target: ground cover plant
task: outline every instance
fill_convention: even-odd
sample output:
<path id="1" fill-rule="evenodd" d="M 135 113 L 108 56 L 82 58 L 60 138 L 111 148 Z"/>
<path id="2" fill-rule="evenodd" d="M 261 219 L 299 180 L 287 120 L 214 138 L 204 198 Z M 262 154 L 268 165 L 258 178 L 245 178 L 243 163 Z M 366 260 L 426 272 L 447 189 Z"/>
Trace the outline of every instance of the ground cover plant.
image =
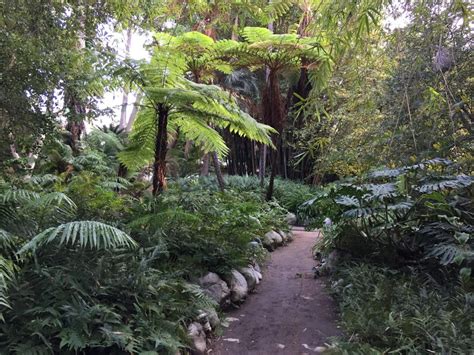
<path id="1" fill-rule="evenodd" d="M 308 212 L 324 212 L 333 222 L 324 227 L 324 237 L 314 248 L 319 252 L 328 254 L 336 250 L 342 262 L 336 269 L 331 288 L 339 302 L 342 320 L 349 337 L 337 345 L 342 352 L 404 352 L 465 353 L 470 351 L 471 341 L 473 305 L 472 301 L 473 293 L 472 270 L 474 261 L 473 240 L 473 178 L 464 174 L 453 175 L 457 168 L 447 160 L 435 159 L 415 165 L 394 169 L 375 170 L 358 181 L 334 185 L 302 206 Z"/>
<path id="2" fill-rule="evenodd" d="M 157 200 L 143 193 L 138 197 L 116 191 L 117 184 L 110 185 L 103 177 L 92 173 L 82 172 L 69 178 L 67 184 L 60 177 L 34 176 L 27 182 L 3 183 L 1 188 L 2 248 L 2 303 L 1 346 L 4 353 L 106 353 L 171 352 L 187 347 L 186 324 L 198 315 L 199 310 L 217 307 L 192 280 L 211 270 L 225 275 L 233 268 L 245 266 L 251 261 L 262 261 L 266 251 L 248 244 L 269 230 L 285 228 L 285 210 L 274 203 L 267 205 L 258 194 L 228 191 L 224 194 L 218 191 L 209 192 L 196 181 L 188 181 L 186 186 L 171 185 L 169 190 Z"/>

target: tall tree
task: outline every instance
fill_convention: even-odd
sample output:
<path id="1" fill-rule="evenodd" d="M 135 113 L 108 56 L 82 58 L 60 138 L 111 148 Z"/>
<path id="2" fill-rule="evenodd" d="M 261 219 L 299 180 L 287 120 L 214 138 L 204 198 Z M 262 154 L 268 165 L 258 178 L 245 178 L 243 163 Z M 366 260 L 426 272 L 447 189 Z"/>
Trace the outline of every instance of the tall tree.
<path id="1" fill-rule="evenodd" d="M 189 69 L 183 40 L 186 36 L 179 38 L 162 33 L 156 35 L 156 47 L 150 63 L 141 67 L 139 71 L 139 82 L 145 97 L 145 102 L 134 124 L 131 136 L 132 147 L 120 154 L 122 162 L 129 167 L 144 165 L 151 160 L 153 161 L 153 193 L 158 195 L 166 186 L 166 155 L 168 148 L 168 131 L 179 129 L 180 133 L 184 134 L 186 138 L 194 141 L 202 146 L 205 152 L 216 152 L 221 155 L 226 154 L 228 149 L 219 133 L 213 127 L 226 129 L 254 140 L 270 144 L 269 132 L 273 129 L 257 122 L 247 114 L 239 109 L 235 102 L 223 91 L 216 86 L 196 83 L 185 78 L 185 74 Z M 196 72 L 192 75 L 200 75 Z"/>
<path id="2" fill-rule="evenodd" d="M 280 88 L 280 76 L 284 71 L 298 70 L 301 65 L 301 57 L 304 56 L 314 63 L 330 62 L 330 58 L 319 43 L 310 38 L 302 38 L 295 34 L 275 34 L 267 28 L 245 27 L 242 33 L 245 41 L 240 43 L 235 41 L 222 41 L 223 53 L 231 57 L 238 65 L 256 70 L 267 70 L 267 80 L 262 88 L 261 103 L 264 123 L 270 125 L 278 132 L 278 136 L 273 135 L 273 142 L 276 149 L 270 153 L 270 161 L 271 173 L 269 185 L 267 192 L 267 199 L 271 199 L 273 192 L 273 184 L 278 169 L 277 165 L 281 142 L 281 136 L 286 123 L 286 114 L 282 100 L 282 96 Z"/>

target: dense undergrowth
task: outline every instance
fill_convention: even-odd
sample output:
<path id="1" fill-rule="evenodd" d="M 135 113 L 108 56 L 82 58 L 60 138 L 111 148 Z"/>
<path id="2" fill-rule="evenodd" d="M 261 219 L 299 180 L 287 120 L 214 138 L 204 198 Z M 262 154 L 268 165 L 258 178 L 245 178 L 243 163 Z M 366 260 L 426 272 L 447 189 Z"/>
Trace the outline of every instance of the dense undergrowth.
<path id="1" fill-rule="evenodd" d="M 287 228 L 284 218 L 287 212 L 275 201 L 266 203 L 259 194 L 242 187 L 228 188 L 224 194 L 210 187 L 211 181 L 190 178 L 171 183 L 168 190 L 156 199 L 139 183 L 97 172 L 98 164 L 94 169 L 78 168 L 70 175 L 40 175 L 27 178 L 3 180 L 0 185 L 1 298 L 0 353 L 18 354 L 83 353 L 89 354 L 156 353 L 171 353 L 187 347 L 186 325 L 202 310 L 217 307 L 193 281 L 207 271 L 214 271 L 224 275 L 233 269 L 264 258 L 265 251 L 248 243 L 270 230 Z"/>
<path id="2" fill-rule="evenodd" d="M 348 336 L 335 342 L 335 351 L 345 353 L 421 353 L 462 354 L 472 352 L 472 339 L 474 304 L 472 269 L 474 265 L 474 233 L 473 177 L 457 173 L 456 166 L 447 160 L 435 159 L 417 165 L 375 171 L 363 177 L 327 187 L 301 206 L 300 211 L 313 224 L 320 224 L 325 216 L 333 220 L 324 226 L 324 236 L 315 247 L 316 251 L 329 256 L 332 265 L 323 265 L 321 270 L 334 270 L 331 289 L 339 303 L 342 323 Z"/>

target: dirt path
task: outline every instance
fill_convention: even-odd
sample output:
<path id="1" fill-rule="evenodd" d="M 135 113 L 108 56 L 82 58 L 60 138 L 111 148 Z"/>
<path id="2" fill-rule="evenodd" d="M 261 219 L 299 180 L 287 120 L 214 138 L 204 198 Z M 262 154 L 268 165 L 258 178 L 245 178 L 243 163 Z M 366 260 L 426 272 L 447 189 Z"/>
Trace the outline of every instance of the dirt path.
<path id="1" fill-rule="evenodd" d="M 327 294 L 322 280 L 313 278 L 312 268 L 315 264 L 310 253 L 318 234 L 314 232 L 305 232 L 300 228 L 294 228 L 295 240 L 287 246 L 278 249 L 271 254 L 271 260 L 263 271 L 264 277 L 262 283 L 258 285 L 255 293 L 250 295 L 247 301 L 237 310 L 232 311 L 227 314 L 231 321 L 229 326 L 215 343 L 210 354 L 214 355 L 281 354 L 295 355 L 302 354 L 314 354 L 321 351 L 319 347 L 323 346 L 327 337 L 339 335 L 340 331 L 336 325 L 336 316 L 333 300 Z"/>

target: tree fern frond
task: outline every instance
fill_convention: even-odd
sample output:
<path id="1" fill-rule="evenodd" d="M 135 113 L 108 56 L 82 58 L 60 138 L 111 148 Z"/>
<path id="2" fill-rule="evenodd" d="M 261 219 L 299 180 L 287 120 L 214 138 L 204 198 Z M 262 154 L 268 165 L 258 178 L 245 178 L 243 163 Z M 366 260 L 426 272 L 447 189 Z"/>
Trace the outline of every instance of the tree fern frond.
<path id="1" fill-rule="evenodd" d="M 272 36 L 273 32 L 266 28 L 260 27 L 245 27 L 242 31 L 242 37 L 249 43 L 255 43 L 264 41 L 268 41 Z"/>
<path id="2" fill-rule="evenodd" d="M 173 115 L 172 125 L 176 125 L 180 130 L 180 132 L 184 134 L 188 140 L 192 140 L 201 146 L 205 152 L 209 152 L 216 151 L 221 156 L 228 154 L 228 149 L 223 138 L 221 136 L 216 130 L 209 126 L 207 122 L 203 119 L 209 118 L 201 115 L 194 114 L 194 115 L 183 112 L 184 113 L 177 113 Z"/>
<path id="3" fill-rule="evenodd" d="M 112 226 L 96 221 L 75 221 L 59 225 L 60 226 L 49 228 L 37 235 L 30 241 L 22 247 L 18 253 L 21 255 L 52 243 L 58 246 L 67 245 L 75 246 L 84 249 L 114 249 L 122 247 L 131 248 L 136 246 L 136 242 L 124 232 Z"/>
<path id="4" fill-rule="evenodd" d="M 36 192 L 24 189 L 10 189 L 6 191 L 1 195 L 0 196 L 0 201 L 5 204 L 10 203 L 17 204 L 34 201 L 40 198 L 40 194 L 36 193 Z"/>
<path id="5" fill-rule="evenodd" d="M 286 14 L 296 2 L 295 0 L 270 0 L 268 4 L 265 8 L 265 12 L 269 17 L 272 20 L 276 20 Z"/>

